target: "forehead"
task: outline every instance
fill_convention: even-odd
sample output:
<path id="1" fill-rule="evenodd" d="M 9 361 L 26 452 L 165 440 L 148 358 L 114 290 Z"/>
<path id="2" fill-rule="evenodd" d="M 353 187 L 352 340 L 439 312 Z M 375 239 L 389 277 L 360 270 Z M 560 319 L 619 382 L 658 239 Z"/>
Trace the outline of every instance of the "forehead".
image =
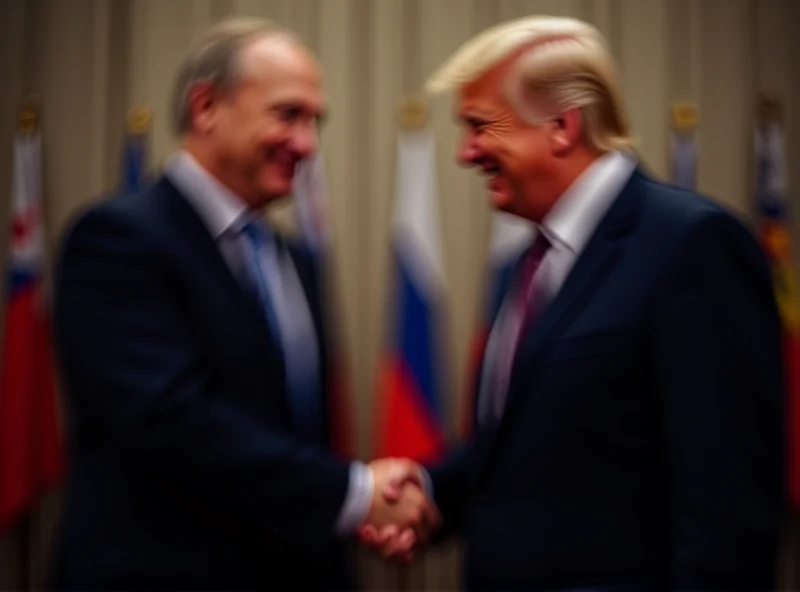
<path id="1" fill-rule="evenodd" d="M 289 40 L 268 38 L 254 42 L 242 52 L 242 65 L 246 85 L 269 96 L 272 100 L 302 102 L 321 109 L 323 101 L 323 88 L 321 72 L 317 63 L 306 50 L 294 42 Z"/>
<path id="2" fill-rule="evenodd" d="M 498 110 L 509 107 L 503 91 L 507 73 L 506 68 L 493 68 L 485 73 L 475 80 L 463 86 L 456 96 L 456 110 L 459 116 L 473 116 L 488 115 Z"/>

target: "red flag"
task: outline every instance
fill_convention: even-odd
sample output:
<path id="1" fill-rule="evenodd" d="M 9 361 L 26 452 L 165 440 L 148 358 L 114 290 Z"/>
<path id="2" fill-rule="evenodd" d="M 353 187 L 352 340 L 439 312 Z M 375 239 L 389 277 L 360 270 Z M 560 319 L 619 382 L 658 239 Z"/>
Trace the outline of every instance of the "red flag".
<path id="1" fill-rule="evenodd" d="M 56 398 L 55 369 L 52 354 L 48 308 L 42 285 L 45 247 L 41 189 L 41 142 L 38 130 L 19 134 L 15 139 L 12 195 L 10 267 L 8 275 L 3 350 L 0 362 L 0 490 L 0 532 L 10 527 L 35 505 L 42 493 L 60 482 L 64 471 L 64 463 Z"/>

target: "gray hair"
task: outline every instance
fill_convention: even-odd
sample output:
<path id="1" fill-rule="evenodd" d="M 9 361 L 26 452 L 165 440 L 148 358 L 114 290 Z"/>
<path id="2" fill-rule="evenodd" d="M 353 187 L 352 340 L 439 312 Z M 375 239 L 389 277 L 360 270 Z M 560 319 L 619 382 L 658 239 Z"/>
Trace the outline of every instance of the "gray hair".
<path id="1" fill-rule="evenodd" d="M 189 101 L 192 88 L 199 83 L 209 83 L 224 94 L 232 93 L 243 78 L 241 59 L 242 51 L 254 40 L 265 37 L 280 37 L 296 41 L 295 35 L 268 20 L 242 17 L 222 21 L 210 29 L 191 50 L 182 63 L 175 82 L 172 106 L 173 123 L 175 132 L 179 135 L 187 133 L 192 127 Z"/>

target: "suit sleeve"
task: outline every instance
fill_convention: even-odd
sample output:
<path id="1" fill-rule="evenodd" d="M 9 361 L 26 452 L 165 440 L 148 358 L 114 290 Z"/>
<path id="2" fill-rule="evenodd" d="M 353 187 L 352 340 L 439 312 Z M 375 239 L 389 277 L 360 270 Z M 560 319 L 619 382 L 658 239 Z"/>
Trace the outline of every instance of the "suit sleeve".
<path id="1" fill-rule="evenodd" d="M 442 515 L 442 527 L 432 541 L 437 544 L 462 533 L 470 495 L 469 478 L 473 471 L 477 458 L 481 434 L 479 425 L 478 402 L 478 395 L 481 379 L 481 370 L 478 371 L 472 380 L 472 389 L 476 394 L 471 403 L 469 416 L 471 436 L 459 446 L 443 461 L 435 466 L 428 468 L 429 482 L 435 502 Z M 480 369 L 485 355 L 485 342 L 477 353 L 474 361 L 475 367 Z"/>
<path id="2" fill-rule="evenodd" d="M 319 552 L 329 543 L 348 485 L 350 466 L 318 448 L 304 443 L 226 399 L 225 381 L 212 381 L 179 296 L 181 289 L 152 238 L 106 208 L 94 210 L 79 222 L 65 243 L 57 280 L 56 303 L 56 327 L 61 358 L 78 423 L 88 421 L 99 427 L 134 470 L 144 478 L 229 524 L 256 531 Z"/>
<path id="3" fill-rule="evenodd" d="M 709 215 L 690 232 L 673 273 L 658 297 L 654 359 L 667 458 L 671 529 L 671 588 L 677 590 L 766 590 L 775 588 L 776 563 L 784 505 L 784 399 L 780 322 L 765 257 L 748 231 L 731 216 L 720 214 Z"/>
<path id="4" fill-rule="evenodd" d="M 434 500 L 442 516 L 442 528 L 434 539 L 435 544 L 441 542 L 452 536 L 457 536 L 462 530 L 468 501 L 469 491 L 467 484 L 470 467 L 475 455 L 476 445 L 474 440 L 470 440 L 457 449 L 439 465 L 428 468 Z"/>

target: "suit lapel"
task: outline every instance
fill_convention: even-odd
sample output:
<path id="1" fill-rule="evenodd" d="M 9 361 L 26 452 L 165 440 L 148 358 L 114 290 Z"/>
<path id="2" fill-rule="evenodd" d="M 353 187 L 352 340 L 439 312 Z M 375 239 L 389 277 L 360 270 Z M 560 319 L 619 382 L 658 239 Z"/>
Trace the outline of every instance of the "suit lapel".
<path id="1" fill-rule="evenodd" d="M 263 324 L 263 333 L 269 346 L 269 355 L 282 355 L 256 295 L 243 286 L 240 279 L 236 277 L 220 251 L 219 246 L 203 221 L 187 200 L 167 178 L 163 177 L 158 184 L 158 190 L 163 193 L 162 203 L 168 220 L 174 231 L 182 235 L 182 240 L 191 251 L 193 258 L 202 262 L 205 272 L 213 279 L 211 283 L 218 288 L 225 291 L 232 300 L 239 305 L 234 308 L 242 311 L 250 317 L 253 322 Z"/>
<path id="2" fill-rule="evenodd" d="M 291 244 L 283 237 L 276 234 L 276 238 L 281 248 L 288 252 L 297 274 L 309 312 L 318 346 L 318 362 L 319 384 L 322 407 L 322 421 L 320 437 L 326 445 L 330 445 L 330 424 L 325 420 L 329 415 L 330 408 L 328 374 L 329 368 L 327 356 L 326 337 L 321 298 L 320 275 L 319 262 L 316 255 L 304 247 Z"/>
<path id="3" fill-rule="evenodd" d="M 484 419 L 481 410 L 487 395 L 484 382 L 488 379 L 487 374 L 487 364 L 493 363 L 489 351 L 489 346 L 495 326 L 499 319 L 504 302 L 524 259 L 524 251 L 515 258 L 499 278 L 499 286 L 490 296 L 487 306 L 488 327 L 485 335 L 481 335 L 481 341 L 477 344 L 474 353 L 475 373 L 469 386 L 474 395 L 471 404 L 470 413 L 468 417 L 470 422 L 469 428 L 477 430 Z"/>
<path id="4" fill-rule="evenodd" d="M 611 270 L 622 252 L 621 239 L 633 228 L 641 199 L 641 177 L 637 170 L 631 177 L 578 258 L 556 297 L 543 312 L 536 326 L 523 337 L 512 366 L 506 403 L 502 418 L 494 435 L 493 441 L 509 428 L 516 414 L 515 409 L 522 397 L 528 394 L 527 386 L 530 382 L 531 374 L 537 372 L 542 357 L 549 343 L 585 307 L 587 302 Z"/>
<path id="5" fill-rule="evenodd" d="M 323 326 L 321 305 L 320 300 L 319 272 L 318 261 L 316 261 L 313 254 L 300 247 L 294 246 L 289 246 L 283 238 L 278 238 L 279 242 L 286 248 L 291 257 L 299 278 L 312 318 L 315 330 L 318 335 L 323 335 Z"/>
<path id="6" fill-rule="evenodd" d="M 521 378 L 561 324 L 570 320 L 585 298 L 591 295 L 592 288 L 605 277 L 612 265 L 619 250 L 617 245 L 606 237 L 594 241 L 579 259 L 556 298 L 544 311 L 537 325 L 523 337 L 513 364 L 509 383 L 512 387 L 520 382 Z M 507 408 L 513 405 L 515 391 L 511 389 L 507 403 Z"/>

